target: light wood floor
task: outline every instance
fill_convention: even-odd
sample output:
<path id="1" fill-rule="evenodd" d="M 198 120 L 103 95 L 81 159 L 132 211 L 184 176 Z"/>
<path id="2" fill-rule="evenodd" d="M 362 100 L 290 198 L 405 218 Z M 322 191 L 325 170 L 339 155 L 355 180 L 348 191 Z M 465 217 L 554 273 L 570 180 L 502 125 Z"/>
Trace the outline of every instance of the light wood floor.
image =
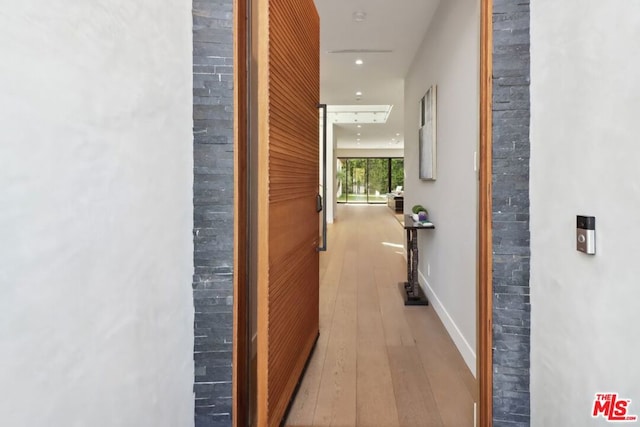
<path id="1" fill-rule="evenodd" d="M 377 426 L 382 427 L 405 426 L 441 426 L 464 427 L 473 426 L 473 403 L 477 394 L 476 383 L 432 307 L 405 307 L 397 283 L 406 279 L 406 264 L 403 251 L 404 232 L 390 209 L 385 206 L 339 205 L 338 221 L 329 228 L 328 252 L 321 255 L 320 322 L 320 338 L 285 425 L 292 427 L 321 426 Z"/>

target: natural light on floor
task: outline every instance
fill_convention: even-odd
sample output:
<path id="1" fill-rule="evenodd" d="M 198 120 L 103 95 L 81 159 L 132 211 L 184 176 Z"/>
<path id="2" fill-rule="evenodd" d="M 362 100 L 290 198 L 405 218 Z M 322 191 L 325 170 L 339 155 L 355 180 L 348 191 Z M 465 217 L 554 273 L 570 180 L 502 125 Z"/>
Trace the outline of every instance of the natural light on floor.
<path id="1" fill-rule="evenodd" d="M 382 242 L 383 245 L 386 246 L 397 248 L 399 248 L 403 249 L 404 247 L 404 246 L 400 244 L 396 244 L 387 242 Z"/>

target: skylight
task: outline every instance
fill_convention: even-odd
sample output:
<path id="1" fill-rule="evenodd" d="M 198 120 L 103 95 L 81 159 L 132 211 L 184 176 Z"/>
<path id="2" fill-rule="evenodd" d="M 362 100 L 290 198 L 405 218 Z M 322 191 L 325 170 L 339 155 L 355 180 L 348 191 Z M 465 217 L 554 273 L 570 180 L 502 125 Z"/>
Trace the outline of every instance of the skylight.
<path id="1" fill-rule="evenodd" d="M 386 123 L 393 107 L 393 105 L 328 105 L 327 110 L 329 119 L 332 123 L 341 124 L 372 123 Z"/>

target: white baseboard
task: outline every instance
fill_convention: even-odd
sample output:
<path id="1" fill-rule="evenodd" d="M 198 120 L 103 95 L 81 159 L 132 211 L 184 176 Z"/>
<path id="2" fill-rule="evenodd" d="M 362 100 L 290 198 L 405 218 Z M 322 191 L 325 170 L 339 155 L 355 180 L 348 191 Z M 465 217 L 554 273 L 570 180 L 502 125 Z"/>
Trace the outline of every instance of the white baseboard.
<path id="1" fill-rule="evenodd" d="M 476 352 L 469 344 L 442 303 L 437 296 L 422 273 L 418 270 L 419 283 L 421 287 L 446 329 L 471 372 L 476 379 Z"/>

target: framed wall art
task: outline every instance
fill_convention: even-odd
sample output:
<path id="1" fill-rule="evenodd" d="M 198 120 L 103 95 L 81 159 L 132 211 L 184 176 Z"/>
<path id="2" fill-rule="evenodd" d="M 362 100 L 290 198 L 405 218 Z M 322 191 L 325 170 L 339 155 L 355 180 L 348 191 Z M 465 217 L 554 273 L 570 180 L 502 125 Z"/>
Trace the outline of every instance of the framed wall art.
<path id="1" fill-rule="evenodd" d="M 436 122 L 436 85 L 432 85 L 427 91 L 420 101 L 419 143 L 419 178 L 423 180 L 436 180 L 436 139 L 437 135 Z"/>

